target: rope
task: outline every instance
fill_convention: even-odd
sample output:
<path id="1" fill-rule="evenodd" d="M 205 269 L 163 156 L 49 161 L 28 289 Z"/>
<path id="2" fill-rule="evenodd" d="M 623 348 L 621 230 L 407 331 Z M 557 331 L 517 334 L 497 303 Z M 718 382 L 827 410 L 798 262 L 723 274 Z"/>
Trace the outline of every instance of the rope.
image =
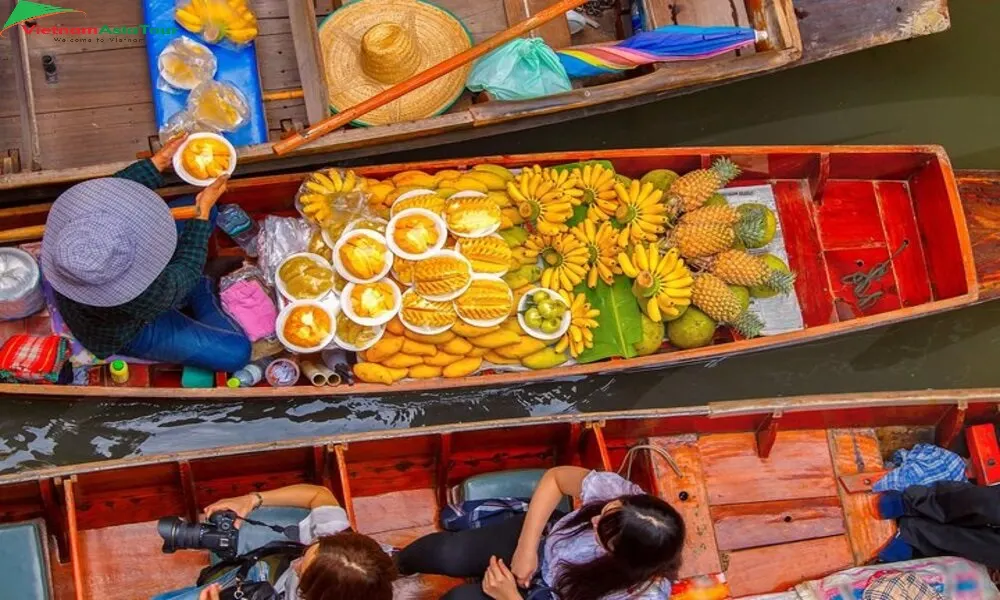
<path id="1" fill-rule="evenodd" d="M 627 480 L 631 478 L 632 463 L 637 450 L 648 450 L 657 454 L 666 461 L 671 468 L 678 477 L 683 477 L 683 474 L 675 461 L 667 451 L 657 446 L 645 444 L 641 444 L 632 447 L 628 450 L 621 465 L 618 470 L 618 474 L 622 474 L 623 469 L 626 472 L 624 476 Z"/>

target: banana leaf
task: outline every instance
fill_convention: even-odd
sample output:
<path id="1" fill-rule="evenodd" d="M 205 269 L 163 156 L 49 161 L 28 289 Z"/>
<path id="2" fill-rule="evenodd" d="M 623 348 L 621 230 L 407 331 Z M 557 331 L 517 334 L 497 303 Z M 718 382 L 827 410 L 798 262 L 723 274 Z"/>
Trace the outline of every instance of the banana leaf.
<path id="1" fill-rule="evenodd" d="M 587 161 L 563 164 L 551 167 L 554 171 L 559 172 L 566 170 L 571 170 L 577 168 L 581 169 L 588 164 L 599 164 L 608 169 L 614 170 L 613 164 L 607 160 L 593 160 L 591 161 Z"/>
<path id="2" fill-rule="evenodd" d="M 587 363 L 613 357 L 631 358 L 637 355 L 634 345 L 642 339 L 642 325 L 640 308 L 637 300 L 631 290 L 631 280 L 623 276 L 618 276 L 611 287 L 599 280 L 596 288 L 590 289 L 584 284 L 577 285 L 576 292 L 585 294 L 592 307 L 600 310 L 602 314 L 597 318 L 599 325 L 594 331 L 594 345 L 576 358 L 579 363 Z"/>

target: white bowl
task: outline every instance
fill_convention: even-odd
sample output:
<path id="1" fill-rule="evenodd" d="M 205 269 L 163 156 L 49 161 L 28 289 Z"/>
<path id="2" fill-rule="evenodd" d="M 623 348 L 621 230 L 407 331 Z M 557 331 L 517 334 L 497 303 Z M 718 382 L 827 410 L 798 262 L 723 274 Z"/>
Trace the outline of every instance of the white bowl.
<path id="1" fill-rule="evenodd" d="M 474 275 L 480 275 L 497 279 L 501 278 L 509 272 L 510 268 L 508 264 L 508 267 L 502 271 L 494 273 L 484 273 L 476 272 L 473 266 L 473 271 Z M 456 241 L 454 250 L 460 254 L 461 254 L 461 249 L 462 239 L 474 239 L 472 238 L 461 238 Z M 494 233 L 487 236 L 481 236 L 484 237 L 492 237 L 499 240 L 506 245 L 506 241 L 498 234 Z"/>
<path id="2" fill-rule="evenodd" d="M 401 322 L 405 328 L 415 333 L 423 335 L 436 335 L 449 330 L 453 327 L 454 323 L 443 326 L 435 327 L 417 326 L 407 321 L 404 317 L 401 302 L 399 316 Z M 416 291 L 411 288 L 404 292 L 403 296 L 410 294 L 416 295 Z"/>
<path id="3" fill-rule="evenodd" d="M 358 352 L 366 350 L 371 347 L 383 337 L 387 327 L 384 324 L 376 327 L 377 331 L 376 335 L 369 343 L 360 346 L 349 343 L 343 340 L 335 333 L 333 342 L 339 347 L 347 351 Z"/>
<path id="4" fill-rule="evenodd" d="M 569 305 L 563 316 L 561 326 L 558 331 L 552 334 L 546 334 L 538 330 L 528 327 L 524 319 L 524 313 L 527 309 L 527 305 L 530 298 L 533 294 L 539 291 L 544 291 L 552 298 L 567 305 L 565 300 L 556 292 L 547 288 L 535 287 L 524 294 L 518 304 L 517 313 L 518 321 L 523 331 L 534 338 L 545 341 L 554 341 L 560 339 L 568 330 L 570 326 L 572 318 Z"/>
<path id="5" fill-rule="evenodd" d="M 340 299 L 340 306 L 345 315 L 357 324 L 372 327 L 386 324 L 389 321 L 400 311 L 401 305 L 401 293 L 397 284 L 393 281 L 389 279 L 384 279 L 383 282 L 389 285 L 392 289 L 394 302 L 394 309 L 387 311 L 377 317 L 361 317 L 356 314 L 351 303 L 351 295 L 355 287 L 362 284 L 349 283 L 344 289 Z"/>
<path id="6" fill-rule="evenodd" d="M 385 235 L 388 247 L 397 256 L 410 261 L 415 261 L 430 257 L 443 248 L 447 239 L 448 231 L 444 221 L 440 216 L 427 209 L 417 208 L 411 208 L 399 212 L 389 221 Z M 424 252 L 419 254 L 413 254 L 402 250 L 393 238 L 399 220 L 413 215 L 420 215 L 431 219 L 434 224 L 438 237 L 434 245 Z"/>
<path id="7" fill-rule="evenodd" d="M 330 295 L 337 295 L 331 282 L 331 288 L 327 293 L 315 298 L 296 298 L 288 292 L 284 282 L 279 275 L 282 266 L 288 261 L 297 257 L 308 257 L 328 269 L 333 273 L 334 269 L 326 259 L 318 254 L 306 252 L 300 252 L 288 256 L 280 262 L 278 268 L 275 272 L 275 287 L 283 297 L 290 301 L 305 300 L 311 300 L 322 301 Z"/>
<path id="8" fill-rule="evenodd" d="M 388 246 L 385 236 L 375 231 L 366 229 L 357 229 L 343 234 L 333 247 L 333 265 L 338 273 L 345 279 L 350 282 L 359 284 L 375 282 L 385 277 L 391 268 L 393 260 L 393 255 Z M 350 239 L 359 236 L 370 236 L 377 240 L 386 246 L 385 260 L 385 264 L 382 270 L 372 278 L 366 279 L 359 278 L 350 273 L 340 259 L 340 251 L 344 244 Z"/>
<path id="9" fill-rule="evenodd" d="M 235 148 L 231 142 L 224 137 L 218 134 L 206 132 L 198 133 L 190 134 L 175 154 L 173 155 L 172 162 L 174 170 L 179 177 L 188 184 L 201 187 L 206 187 L 212 184 L 215 180 L 214 178 L 206 179 L 197 178 L 188 172 L 183 166 L 182 155 L 189 144 L 194 140 L 210 138 L 220 141 L 229 149 L 230 165 L 224 174 L 231 175 L 235 170 L 237 163 L 237 153 Z"/>
<path id="10" fill-rule="evenodd" d="M 464 317 L 456 300 L 455 305 L 456 312 L 460 318 L 467 324 L 478 327 L 492 327 L 498 325 L 508 319 L 510 315 L 509 313 L 497 318 L 489 320 L 478 320 Z M 472 278 L 472 282 L 479 280 L 485 280 L 496 281 L 496 278 L 482 274 L 473 274 Z M 507 284 L 508 295 L 510 299 L 511 305 L 513 305 L 513 292 Z"/>
<path id="11" fill-rule="evenodd" d="M 468 269 L 470 275 L 470 279 L 468 283 L 457 291 L 447 294 L 439 296 L 433 296 L 421 294 L 421 296 L 429 300 L 440 302 L 452 301 L 466 291 L 471 284 L 471 277 L 473 273 L 470 261 L 466 258 L 453 250 L 443 249 L 426 258 L 428 259 L 440 256 L 453 256 L 465 263 Z M 415 282 L 413 288 L 417 288 Z"/>
<path id="12" fill-rule="evenodd" d="M 471 234 L 455 232 L 449 228 L 449 232 L 457 238 L 469 238 L 471 239 L 485 237 L 495 233 L 499 230 L 501 222 L 499 220 L 495 225 L 488 228 L 477 231 Z M 466 190 L 455 193 L 447 199 L 446 203 L 456 199 L 469 198 L 488 198 L 487 194 L 482 193 L 474 190 Z M 445 217 L 446 225 L 447 221 Z"/>
<path id="13" fill-rule="evenodd" d="M 279 341 L 290 351 L 301 354 L 307 354 L 317 352 L 329 346 L 335 336 L 336 326 L 336 318 L 339 311 L 338 305 L 329 301 L 325 302 L 310 300 L 299 300 L 288 303 L 281 311 L 276 319 L 276 331 Z M 332 325 L 331 331 L 320 343 L 313 347 L 302 347 L 288 341 L 284 335 L 284 326 L 291 312 L 295 309 L 303 306 L 313 306 L 324 310 L 330 317 Z"/>
<path id="14" fill-rule="evenodd" d="M 395 199 L 390 207 L 390 217 L 394 217 L 396 213 L 393 211 L 392 206 L 401 201 L 413 197 L 423 195 L 437 195 L 436 190 L 424 189 L 414 189 L 401 194 Z"/>

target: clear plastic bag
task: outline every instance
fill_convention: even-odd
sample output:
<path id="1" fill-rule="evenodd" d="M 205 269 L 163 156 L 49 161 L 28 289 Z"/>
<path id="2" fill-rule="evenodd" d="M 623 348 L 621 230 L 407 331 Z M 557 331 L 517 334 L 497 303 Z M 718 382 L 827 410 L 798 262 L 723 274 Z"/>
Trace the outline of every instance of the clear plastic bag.
<path id="1" fill-rule="evenodd" d="M 470 73 L 467 82 L 468 89 L 475 92 L 487 91 L 496 100 L 525 100 L 570 91 L 572 87 L 568 76 L 558 57 L 553 50 L 549 48 L 541 38 L 518 38 L 498 48 L 477 62 Z"/>
<path id="2" fill-rule="evenodd" d="M 217 59 L 209 48 L 188 37 L 180 36 L 169 43 L 160 54 L 158 58 L 158 68 L 159 76 L 157 84 L 157 88 L 168 93 L 178 94 L 195 88 L 200 84 L 213 79 L 217 70 Z"/>
<path id="3" fill-rule="evenodd" d="M 236 87 L 226 82 L 214 81 L 207 81 L 195 87 L 188 97 L 187 106 L 187 111 L 196 122 L 217 132 L 233 132 L 248 123 L 251 115 L 248 103 L 242 92 Z"/>
<path id="4" fill-rule="evenodd" d="M 268 285 L 262 272 L 256 265 L 245 265 L 220 279 L 220 303 L 224 311 L 238 323 L 252 342 L 275 337 L 275 323 L 278 313 Z"/>
<path id="5" fill-rule="evenodd" d="M 218 44 L 235 48 L 245 47 L 256 38 L 259 32 L 256 15 L 251 8 L 248 0 L 178 0 L 174 15 L 177 22 L 185 29 L 200 36 L 208 44 Z"/>
<path id="6" fill-rule="evenodd" d="M 309 244 L 314 230 L 303 218 L 268 216 L 262 222 L 257 244 L 258 248 L 258 266 L 264 274 L 265 280 L 269 285 L 273 284 L 276 272 L 282 261 L 292 254 L 308 251 Z"/>
<path id="7" fill-rule="evenodd" d="M 159 129 L 159 139 L 162 144 L 166 144 L 169 140 L 182 133 L 187 133 L 208 132 L 217 133 L 219 132 L 196 121 L 192 115 L 187 110 L 183 110 L 176 113 L 168 119 L 166 123 Z"/>
<path id="8" fill-rule="evenodd" d="M 295 197 L 295 206 L 302 216 L 323 230 L 327 244 L 332 248 L 350 223 L 358 219 L 373 219 L 377 218 L 369 204 L 365 180 L 353 172 L 330 168 L 314 172 L 302 184 Z"/>

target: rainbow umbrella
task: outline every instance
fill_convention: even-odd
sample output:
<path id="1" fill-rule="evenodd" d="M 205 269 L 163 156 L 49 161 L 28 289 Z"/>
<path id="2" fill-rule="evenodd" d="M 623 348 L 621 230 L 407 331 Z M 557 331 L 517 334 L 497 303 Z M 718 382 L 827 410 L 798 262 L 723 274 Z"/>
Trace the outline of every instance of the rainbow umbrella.
<path id="1" fill-rule="evenodd" d="M 744 27 L 702 27 L 677 25 L 663 27 L 647 32 L 639 33 L 625 40 L 606 44 L 596 44 L 557 50 L 557 55 L 571 78 L 586 77 L 624 71 L 643 65 L 660 62 L 698 60 L 714 57 L 752 44 L 767 37 L 767 33 Z"/>

